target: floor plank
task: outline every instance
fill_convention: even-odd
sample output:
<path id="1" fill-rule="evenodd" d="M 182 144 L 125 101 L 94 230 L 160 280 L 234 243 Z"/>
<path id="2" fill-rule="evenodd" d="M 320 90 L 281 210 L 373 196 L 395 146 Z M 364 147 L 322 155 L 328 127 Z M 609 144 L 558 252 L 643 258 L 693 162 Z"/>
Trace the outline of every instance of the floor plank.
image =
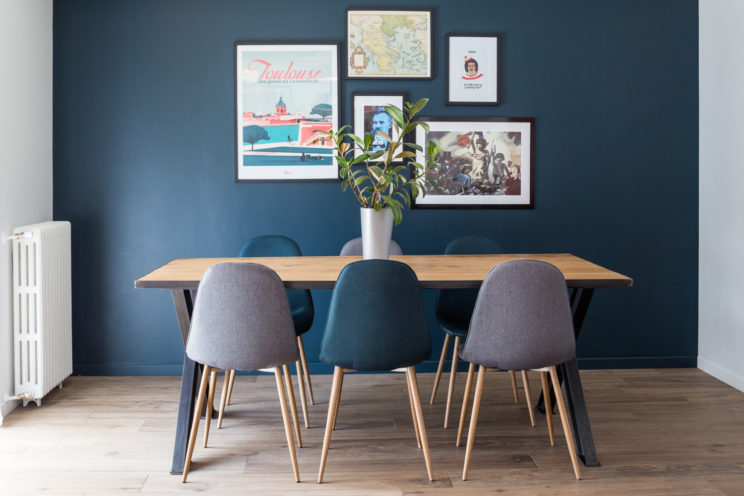
<path id="1" fill-rule="evenodd" d="M 564 494 L 579 495 L 693 495 L 744 496 L 744 394 L 695 369 L 583 371 L 582 377 L 601 467 L 582 467 L 582 481 L 574 479 L 560 424 L 556 416 L 556 447 L 549 446 L 545 417 L 537 414 L 537 426 L 531 429 L 522 390 L 520 404 L 513 404 L 508 374 L 492 374 L 486 382 L 468 482 L 460 480 L 465 450 L 454 446 L 465 374 L 459 377 L 450 429 L 442 429 L 445 394 L 432 406 L 427 405 L 434 374 L 418 375 L 435 479 L 427 480 L 423 453 L 416 445 L 404 377 L 399 374 L 348 374 L 344 379 L 337 428 L 333 433 L 323 485 L 316 484 L 331 376 L 313 376 L 316 405 L 310 407 L 311 428 L 302 430 L 304 448 L 297 450 L 302 483 L 294 483 L 273 376 L 239 376 L 221 431 L 213 422 L 209 449 L 197 445 L 188 484 L 169 474 L 180 380 L 176 377 L 73 377 L 45 398 L 40 409 L 33 404 L 13 411 L 0 428 L 0 493 L 16 495 L 165 494 L 199 492 L 292 495 L 302 494 L 366 496 L 511 494 L 518 495 Z M 540 384 L 536 374 L 531 383 Z"/>

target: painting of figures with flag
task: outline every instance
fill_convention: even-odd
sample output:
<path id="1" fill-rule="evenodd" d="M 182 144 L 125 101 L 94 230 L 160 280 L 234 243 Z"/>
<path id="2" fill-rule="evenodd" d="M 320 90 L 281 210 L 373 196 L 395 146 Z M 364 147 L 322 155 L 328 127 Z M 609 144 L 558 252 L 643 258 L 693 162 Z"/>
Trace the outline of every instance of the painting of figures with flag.
<path id="1" fill-rule="evenodd" d="M 440 150 L 436 160 L 437 166 L 421 184 L 426 194 L 423 198 L 416 198 L 416 207 L 478 207 L 533 208 L 532 190 L 534 173 L 532 150 L 534 119 L 522 118 L 491 118 L 485 119 L 463 118 L 422 118 L 429 126 L 429 132 L 422 127 L 417 128 L 417 144 L 432 141 L 438 145 Z"/>

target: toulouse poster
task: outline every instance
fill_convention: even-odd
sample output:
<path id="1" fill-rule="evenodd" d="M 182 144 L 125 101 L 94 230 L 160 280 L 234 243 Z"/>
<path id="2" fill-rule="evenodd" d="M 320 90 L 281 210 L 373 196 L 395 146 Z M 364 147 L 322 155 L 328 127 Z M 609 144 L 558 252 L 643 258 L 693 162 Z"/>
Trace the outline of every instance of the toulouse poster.
<path id="1" fill-rule="evenodd" d="M 246 42 L 235 42 L 236 103 L 236 181 L 277 180 L 334 180 L 338 178 L 338 168 L 332 152 L 332 143 L 325 132 L 338 129 L 339 113 L 338 67 L 338 44 L 261 44 Z"/>

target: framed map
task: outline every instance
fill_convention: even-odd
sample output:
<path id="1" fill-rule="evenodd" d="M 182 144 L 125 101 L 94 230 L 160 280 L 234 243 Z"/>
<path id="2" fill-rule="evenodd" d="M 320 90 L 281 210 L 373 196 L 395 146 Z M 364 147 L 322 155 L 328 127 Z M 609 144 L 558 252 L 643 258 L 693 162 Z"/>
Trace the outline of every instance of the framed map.
<path id="1" fill-rule="evenodd" d="M 333 145 L 326 132 L 338 129 L 339 115 L 339 43 L 314 43 L 250 42 L 236 41 L 235 46 L 235 182 L 250 181 L 302 180 L 338 180 L 338 166 L 332 152 Z"/>
<path id="2" fill-rule="evenodd" d="M 432 79 L 432 14 L 430 10 L 357 10 L 347 9 L 347 78 L 360 79 Z"/>

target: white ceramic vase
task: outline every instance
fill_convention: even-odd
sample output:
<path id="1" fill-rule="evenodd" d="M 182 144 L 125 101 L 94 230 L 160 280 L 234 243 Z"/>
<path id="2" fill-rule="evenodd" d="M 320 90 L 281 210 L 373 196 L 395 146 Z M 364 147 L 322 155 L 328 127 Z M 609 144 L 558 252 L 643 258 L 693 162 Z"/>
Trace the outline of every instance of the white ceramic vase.
<path id="1" fill-rule="evenodd" d="M 363 259 L 388 259 L 394 219 L 390 209 L 386 208 L 376 211 L 372 208 L 360 208 L 363 251 Z"/>

